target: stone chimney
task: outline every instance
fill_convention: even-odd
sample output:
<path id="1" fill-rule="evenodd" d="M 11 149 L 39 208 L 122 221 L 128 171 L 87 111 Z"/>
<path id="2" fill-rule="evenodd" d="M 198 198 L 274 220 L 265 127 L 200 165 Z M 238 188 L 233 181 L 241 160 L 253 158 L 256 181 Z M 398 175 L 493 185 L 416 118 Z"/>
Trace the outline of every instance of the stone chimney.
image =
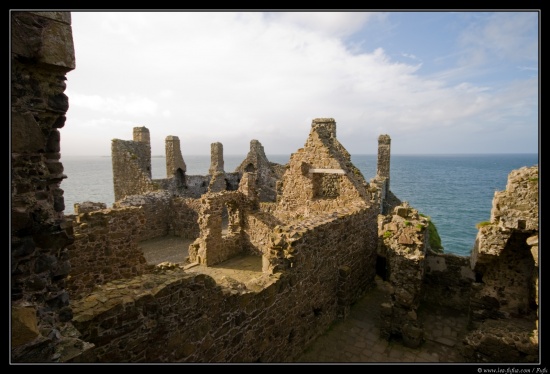
<path id="1" fill-rule="evenodd" d="M 377 178 L 381 179 L 385 179 L 385 183 L 386 191 L 389 191 L 390 187 L 390 148 L 391 140 L 389 135 L 385 134 L 379 136 L 378 141 L 378 150 L 377 173 Z"/>
<path id="2" fill-rule="evenodd" d="M 134 127 L 133 130 L 133 140 L 137 142 L 142 142 L 150 144 L 150 133 L 148 128 L 144 127 Z"/>
<path id="3" fill-rule="evenodd" d="M 224 171 L 223 146 L 221 142 L 211 143 L 211 163 L 209 171 L 209 175 L 214 175 L 221 172 L 222 174 Z"/>
<path id="4" fill-rule="evenodd" d="M 177 174 L 177 170 L 180 169 L 182 173 L 186 173 L 186 165 L 183 159 L 180 147 L 180 139 L 176 136 L 167 136 L 165 140 L 166 169 L 168 179 L 169 178 L 174 176 Z"/>
<path id="5" fill-rule="evenodd" d="M 311 130 L 317 132 L 321 138 L 336 138 L 336 121 L 332 118 L 317 118 L 312 120 Z"/>

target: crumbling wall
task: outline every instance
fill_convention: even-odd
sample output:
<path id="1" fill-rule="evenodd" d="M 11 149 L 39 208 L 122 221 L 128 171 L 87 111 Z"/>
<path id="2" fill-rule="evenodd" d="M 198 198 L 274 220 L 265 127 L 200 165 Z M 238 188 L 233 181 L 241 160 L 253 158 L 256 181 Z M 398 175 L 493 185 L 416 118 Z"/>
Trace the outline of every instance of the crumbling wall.
<path id="1" fill-rule="evenodd" d="M 65 226 L 63 190 L 59 187 L 65 177 L 60 159 L 60 130 L 65 124 L 69 101 L 64 92 L 66 88 L 66 74 L 75 68 L 75 57 L 70 12 L 47 12 L 11 11 L 10 15 L 11 111 L 11 178 L 11 213 L 11 292 L 11 362 L 51 362 L 66 359 L 68 355 L 78 355 L 89 349 L 89 345 L 79 340 L 77 335 L 69 336 L 72 314 L 64 281 L 69 273 L 70 263 L 67 247 L 72 241 Z M 67 342 L 80 347 L 60 353 Z"/>
<path id="2" fill-rule="evenodd" d="M 469 257 L 455 255 L 450 253 L 445 254 L 428 251 L 425 258 L 425 271 L 423 281 L 424 292 L 422 302 L 430 305 L 439 306 L 453 309 L 462 312 L 468 312 L 469 309 L 472 283 L 475 281 L 475 275 L 470 266 L 470 261 Z"/>
<path id="3" fill-rule="evenodd" d="M 285 170 L 283 166 L 269 161 L 262 145 L 258 140 L 253 139 L 250 143 L 250 148 L 249 152 L 245 158 L 235 170 L 242 175 L 247 172 L 253 173 L 257 177 L 255 182 L 258 193 L 258 197 L 260 201 L 269 202 L 276 202 L 277 192 L 276 187 L 277 181 L 281 179 Z"/>
<path id="4" fill-rule="evenodd" d="M 187 272 L 178 268 L 118 281 L 105 285 L 85 298 L 71 302 L 75 312 L 74 322 L 85 338 L 96 345 L 95 354 L 100 362 L 291 362 L 303 353 L 304 349 L 326 330 L 335 319 L 344 316 L 351 304 L 373 285 L 376 244 L 376 209 L 347 208 L 337 214 L 313 218 L 299 227 L 283 227 L 273 239 L 275 256 L 284 256 L 286 268 L 279 266 L 274 274 L 264 273 L 261 277 L 262 289 L 257 292 L 229 288 L 218 284 L 209 276 Z M 345 229 L 347 234 L 343 238 L 341 233 Z M 103 304 L 96 300 L 107 300 Z"/>
<path id="5" fill-rule="evenodd" d="M 190 362 L 195 363 L 214 362 L 288 362 L 301 353 L 308 342 L 315 338 L 326 326 L 320 324 L 320 318 L 316 316 L 308 298 L 299 298 L 300 293 L 292 291 L 292 280 L 279 275 L 272 278 L 261 292 L 241 292 L 221 287 L 207 275 L 186 273 L 178 269 L 156 274 L 149 274 L 129 280 L 114 282 L 84 299 L 74 301 L 72 305 L 76 309 L 75 323 L 85 338 L 96 344 L 95 353 L 99 362 Z M 92 300 L 110 300 L 105 303 L 97 303 Z"/>
<path id="6" fill-rule="evenodd" d="M 114 192 L 115 202 L 127 196 L 137 195 L 156 190 L 160 187 L 151 180 L 151 153 L 150 144 L 146 142 L 126 141 L 118 139 L 113 139 L 111 145 L 111 152 L 113 176 Z"/>
<path id="7" fill-rule="evenodd" d="M 495 192 L 490 221 L 480 225 L 471 257 L 471 265 L 476 275 L 476 281 L 473 285 L 470 301 L 470 323 L 473 330 L 465 339 L 463 348 L 466 359 L 472 362 L 535 362 L 538 358 L 538 267 L 539 193 L 538 166 L 518 168 L 508 175 L 506 190 Z"/>
<path id="8" fill-rule="evenodd" d="M 380 332 L 381 336 L 387 339 L 394 337 L 402 338 L 405 345 L 411 347 L 418 347 L 424 340 L 423 326 L 417 321 L 417 310 L 422 299 L 426 249 L 428 241 L 428 219 L 418 214 L 418 211 L 405 202 L 400 206 L 396 207 L 392 215 L 380 216 L 379 231 L 379 245 L 378 254 L 385 259 L 387 273 L 382 275 L 389 280 L 391 287 L 390 302 L 381 305 L 381 325 Z"/>
<path id="9" fill-rule="evenodd" d="M 71 298 L 76 298 L 89 293 L 96 287 L 116 279 L 130 278 L 150 271 L 142 252 L 138 246 L 138 241 L 141 235 L 141 230 L 145 222 L 145 217 L 141 208 L 135 207 L 129 207 L 117 209 L 104 209 L 93 211 L 79 212 L 79 204 L 75 204 L 75 215 L 67 217 L 72 219 L 72 229 L 74 237 L 74 243 L 68 247 L 68 251 L 71 267 L 66 286 Z"/>
<path id="10" fill-rule="evenodd" d="M 311 283 L 309 292 L 321 304 L 330 304 L 328 300 L 337 296 L 337 303 L 328 314 L 345 317 L 350 305 L 371 286 L 375 275 L 376 250 L 377 240 L 376 209 L 356 205 L 326 214 L 322 214 L 300 221 L 294 221 L 283 226 L 276 226 L 270 237 L 270 256 L 263 258 L 263 273 L 273 273 L 290 270 L 308 276 Z M 333 292 L 339 290 L 338 295 Z"/>
<path id="11" fill-rule="evenodd" d="M 243 194 L 237 191 L 223 191 L 216 193 L 210 193 L 206 194 L 201 197 L 201 204 L 198 222 L 201 234 L 189 248 L 189 260 L 203 265 L 210 266 L 224 261 L 244 251 L 247 246 L 244 235 L 244 217 L 247 211 L 252 210 L 251 203 L 247 200 Z M 224 213 L 224 208 L 228 217 L 228 222 L 227 227 L 224 231 L 222 220 Z"/>
<path id="12" fill-rule="evenodd" d="M 183 186 L 185 182 L 186 165 L 183 159 L 181 151 L 179 137 L 175 136 L 167 136 L 165 140 L 165 145 L 166 167 L 167 178 L 176 177 Z"/>
<path id="13" fill-rule="evenodd" d="M 270 213 L 260 210 L 256 210 L 248 213 L 245 217 L 245 224 L 246 248 L 248 253 L 263 256 L 269 256 L 270 246 L 270 237 L 274 228 L 278 225 L 282 225 L 282 222 Z"/>
<path id="14" fill-rule="evenodd" d="M 173 232 L 172 234 L 187 239 L 195 239 L 199 237 L 200 233 L 199 224 L 198 226 L 199 213 L 201 204 L 199 199 L 185 198 L 174 198 L 171 203 L 172 216 L 171 225 Z"/>
<path id="15" fill-rule="evenodd" d="M 113 205 L 114 208 L 130 207 L 142 207 L 145 220 L 139 239 L 141 241 L 162 236 L 165 236 L 173 231 L 172 222 L 173 215 L 172 212 L 172 197 L 170 193 L 166 191 L 159 191 L 155 192 L 150 192 L 132 196 L 127 196 L 123 199 L 116 201 Z"/>
<path id="16" fill-rule="evenodd" d="M 352 205 L 358 202 L 365 202 L 369 201 L 366 183 L 361 173 L 351 162 L 349 154 L 336 138 L 336 122 L 331 118 L 318 118 L 313 120 L 309 136 L 303 148 L 292 154 L 286 171 L 281 182 L 278 187 L 281 191 L 276 212 L 278 219 L 287 220 L 306 218 L 312 215 L 337 210 L 342 207 Z"/>
<path id="17" fill-rule="evenodd" d="M 186 178 L 186 183 L 187 189 L 185 195 L 185 197 L 193 198 L 197 199 L 203 194 L 208 192 L 208 186 L 210 185 L 211 177 L 210 175 L 200 176 L 189 176 L 189 174 Z"/>

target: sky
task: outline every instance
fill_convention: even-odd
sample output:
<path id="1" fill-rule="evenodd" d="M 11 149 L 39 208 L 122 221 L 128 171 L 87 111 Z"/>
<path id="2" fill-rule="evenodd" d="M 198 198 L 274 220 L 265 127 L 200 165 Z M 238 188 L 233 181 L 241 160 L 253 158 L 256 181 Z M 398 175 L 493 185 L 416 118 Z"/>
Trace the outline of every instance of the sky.
<path id="1" fill-rule="evenodd" d="M 155 12 L 119 11 L 71 11 L 76 68 L 67 74 L 67 95 L 70 101 L 66 124 L 61 130 L 61 155 L 111 155 L 111 139 L 132 140 L 133 127 L 144 126 L 150 130 L 152 155 L 164 155 L 166 136 L 178 136 L 184 160 L 186 155 L 209 155 L 211 143 L 220 142 L 226 155 L 247 155 L 252 139 L 259 140 L 267 154 L 291 154 L 303 146 L 310 131 L 312 118 L 333 117 L 337 124 L 337 138 L 351 154 L 377 154 L 378 135 L 389 134 L 392 154 L 538 153 L 540 126 L 540 56 L 540 11 L 397 11 L 386 12 L 210 12 L 182 11 Z"/>

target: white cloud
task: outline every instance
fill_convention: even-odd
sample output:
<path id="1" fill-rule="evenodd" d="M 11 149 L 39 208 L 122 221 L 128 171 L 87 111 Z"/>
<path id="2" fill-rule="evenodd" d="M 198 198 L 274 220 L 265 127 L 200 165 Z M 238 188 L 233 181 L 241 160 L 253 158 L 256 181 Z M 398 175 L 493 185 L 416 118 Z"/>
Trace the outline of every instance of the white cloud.
<path id="1" fill-rule="evenodd" d="M 358 31 L 368 22 L 375 18 L 379 19 L 384 17 L 384 13 L 370 12 L 283 12 L 279 13 L 272 13 L 270 14 L 276 21 L 286 25 L 299 27 L 316 33 L 331 37 L 346 37 Z"/>
<path id="2" fill-rule="evenodd" d="M 314 117 L 334 117 L 338 123 L 338 135 L 350 152 L 374 152 L 379 133 L 394 135 L 417 133 L 436 128 L 459 126 L 469 121 L 477 122 L 476 116 L 505 120 L 504 116 L 537 111 L 530 104 L 537 94 L 527 86 L 512 90 L 497 90 L 464 78 L 457 83 L 449 84 L 448 77 L 460 70 L 428 78 L 418 75 L 420 64 L 414 60 L 414 47 L 408 55 L 415 64 L 395 62 L 380 47 L 370 54 L 351 51 L 340 38 L 356 31 L 371 18 L 381 15 L 366 13 L 306 13 L 202 13 L 167 12 L 134 14 L 73 13 L 72 21 L 78 68 L 68 74 L 67 91 L 71 105 L 65 131 L 68 139 L 76 129 L 99 118 L 107 118 L 123 132 L 114 136 L 105 130 L 105 144 L 115 137 L 131 140 L 132 126 L 146 126 L 150 128 L 153 154 L 163 154 L 165 135 L 179 136 L 184 154 L 208 153 L 212 142 L 221 141 L 227 154 L 246 154 L 251 139 L 258 139 L 270 153 L 291 153 L 303 145 Z M 496 32 L 486 32 L 490 40 Z M 503 111 L 499 105 L 509 106 Z"/>
<path id="3" fill-rule="evenodd" d="M 72 94 L 68 89 L 68 93 L 70 96 L 70 102 L 71 106 L 89 109 L 106 114 L 119 114 L 132 117 L 139 116 L 151 116 L 156 114 L 158 106 L 157 103 L 146 97 L 141 97 L 135 94 L 121 95 L 113 97 L 96 95 L 89 95 L 77 93 Z"/>

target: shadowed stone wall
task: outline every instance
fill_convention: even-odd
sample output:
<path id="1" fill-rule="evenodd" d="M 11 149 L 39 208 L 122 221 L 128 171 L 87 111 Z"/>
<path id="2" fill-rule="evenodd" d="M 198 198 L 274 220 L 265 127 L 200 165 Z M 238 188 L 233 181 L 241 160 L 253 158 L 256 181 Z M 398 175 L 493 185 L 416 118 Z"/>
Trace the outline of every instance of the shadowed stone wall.
<path id="1" fill-rule="evenodd" d="M 427 252 L 425 260 L 424 289 L 423 301 L 429 304 L 451 308 L 463 312 L 468 312 L 472 284 L 475 280 L 475 275 L 470 266 L 470 261 L 469 257 L 458 256 L 450 253 L 446 254 Z"/>
<path id="2" fill-rule="evenodd" d="M 171 203 L 172 211 L 171 230 L 174 230 L 172 234 L 187 239 L 196 239 L 200 234 L 198 222 L 200 206 L 200 200 L 189 198 L 174 198 Z"/>
<path id="3" fill-rule="evenodd" d="M 78 339 L 78 334 L 70 336 L 72 313 L 65 284 L 70 268 L 70 261 L 67 247 L 73 242 L 65 227 L 63 190 L 59 187 L 65 177 L 60 159 L 60 130 L 65 124 L 69 101 L 64 92 L 66 88 L 66 74 L 76 67 L 71 25 L 70 12 L 10 12 L 11 30 L 10 59 L 11 67 L 11 179 L 11 292 L 11 361 L 16 362 L 50 362 L 65 359 L 70 355 L 77 355 L 88 349 L 88 345 Z M 62 349 L 67 342 L 73 347 L 71 351 Z"/>
<path id="4" fill-rule="evenodd" d="M 81 213 L 76 209 L 76 215 L 67 217 L 73 219 L 73 227 L 74 243 L 68 247 L 71 264 L 70 274 L 67 280 L 67 288 L 72 298 L 76 298 L 84 294 L 90 293 L 95 287 L 116 279 L 129 278 L 142 274 L 150 270 L 147 264 L 142 252 L 138 247 L 138 239 L 145 221 L 142 209 L 137 207 L 129 207 L 118 209 L 105 209 Z"/>
<path id="5" fill-rule="evenodd" d="M 470 301 L 470 320 L 473 330 L 465 339 L 463 349 L 464 355 L 469 362 L 536 362 L 539 354 L 538 308 L 539 304 L 538 286 L 539 272 L 538 266 L 539 204 L 539 170 L 537 165 L 514 170 L 509 174 L 505 191 L 495 191 L 490 220 L 479 228 L 470 260 L 476 275 L 476 282 L 473 283 Z"/>

